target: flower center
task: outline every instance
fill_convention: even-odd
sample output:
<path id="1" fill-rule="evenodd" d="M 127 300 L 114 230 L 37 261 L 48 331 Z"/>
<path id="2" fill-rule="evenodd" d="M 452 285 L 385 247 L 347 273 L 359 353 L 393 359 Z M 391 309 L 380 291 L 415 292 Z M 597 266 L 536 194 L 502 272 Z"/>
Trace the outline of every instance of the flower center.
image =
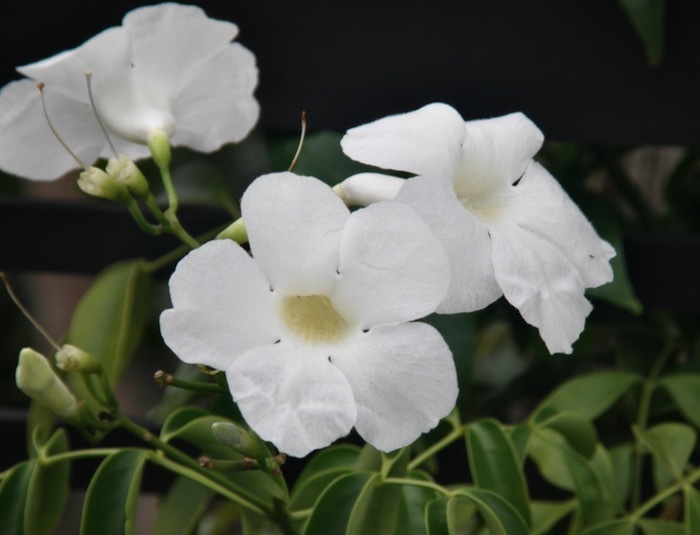
<path id="1" fill-rule="evenodd" d="M 458 198 L 464 208 L 486 223 L 495 222 L 501 213 L 503 208 L 503 204 L 497 195 L 491 195 L 487 194 L 476 196 L 459 196 Z"/>
<path id="2" fill-rule="evenodd" d="M 310 296 L 287 296 L 282 299 L 281 310 L 281 315 L 286 326 L 299 337 L 310 343 L 337 342 L 344 337 L 348 329 L 346 321 L 334 308 L 330 300 L 325 295 L 312 295 Z"/>

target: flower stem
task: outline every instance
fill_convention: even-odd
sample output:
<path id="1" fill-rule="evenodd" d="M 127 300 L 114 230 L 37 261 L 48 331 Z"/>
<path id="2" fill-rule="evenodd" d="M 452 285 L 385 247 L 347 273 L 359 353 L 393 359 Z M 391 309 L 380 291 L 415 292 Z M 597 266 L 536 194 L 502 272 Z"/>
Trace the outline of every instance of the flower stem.
<path id="1" fill-rule="evenodd" d="M 137 201 L 129 195 L 124 203 L 130 214 L 141 230 L 153 235 L 158 235 L 162 233 L 164 229 L 162 226 L 152 224 L 147 221 L 142 213 Z"/>
<path id="2" fill-rule="evenodd" d="M 440 440 L 429 447 L 418 455 L 408 463 L 408 471 L 413 470 L 421 466 L 425 462 L 437 453 L 464 435 L 464 428 L 460 423 L 449 420 L 453 427 L 452 431 Z"/>
<path id="3" fill-rule="evenodd" d="M 200 381 L 192 381 L 178 378 L 171 374 L 158 370 L 154 375 L 155 382 L 161 387 L 170 386 L 187 390 L 210 393 L 214 393 L 221 394 L 228 393 L 228 389 L 222 387 L 217 383 L 208 383 Z"/>

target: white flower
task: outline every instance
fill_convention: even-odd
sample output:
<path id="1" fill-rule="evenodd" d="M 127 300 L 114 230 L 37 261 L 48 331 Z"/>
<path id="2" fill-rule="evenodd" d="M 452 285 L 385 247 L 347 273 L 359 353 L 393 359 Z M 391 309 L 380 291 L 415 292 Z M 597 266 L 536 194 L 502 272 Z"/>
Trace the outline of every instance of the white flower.
<path id="1" fill-rule="evenodd" d="M 516 113 L 492 119 L 465 122 L 453 108 L 444 104 L 431 104 L 413 112 L 389 117 L 349 130 L 341 143 L 346 154 L 356 160 L 383 168 L 410 172 L 419 175 L 404 182 L 395 198 L 413 207 L 421 214 L 442 241 L 451 261 L 451 288 L 437 312 L 446 313 L 479 310 L 503 295 L 517 308 L 527 322 L 537 327 L 550 352 L 570 353 L 592 307 L 584 295 L 585 288 L 596 287 L 612 280 L 612 271 L 608 261 L 616 254 L 611 245 L 600 239 L 589 222 L 549 173 L 532 159 L 543 143 L 542 133 L 525 115 Z M 368 197 L 370 193 L 358 190 L 371 187 L 371 174 L 351 184 L 353 197 Z"/>
<path id="2" fill-rule="evenodd" d="M 231 23 L 207 18 L 201 8 L 169 3 L 135 9 L 125 16 L 122 26 L 107 29 L 79 47 L 33 64 L 18 68 L 19 72 L 32 80 L 20 80 L 7 85 L 0 94 L 0 169 L 31 179 L 53 179 L 78 166 L 51 134 L 44 117 L 36 84 L 43 81 L 48 114 L 59 134 L 73 151 L 88 165 L 100 157 L 113 157 L 90 104 L 85 72 L 92 71 L 92 90 L 96 108 L 118 150 L 134 160 L 148 156 L 147 141 L 153 130 L 165 131 L 174 146 L 186 146 L 202 152 L 211 152 L 225 143 L 238 141 L 245 137 L 257 121 L 260 106 L 251 94 L 258 83 L 254 55 L 240 44 L 231 42 L 238 34 L 238 27 Z"/>
<path id="3" fill-rule="evenodd" d="M 456 372 L 449 348 L 434 327 L 413 320 L 433 312 L 448 291 L 449 263 L 441 244 L 413 209 L 397 202 L 381 202 L 351 213 L 330 188 L 314 178 L 283 173 L 261 176 L 246 190 L 241 203 L 253 257 L 231 240 L 212 241 L 189 253 L 178 265 L 169 283 L 173 307 L 161 314 L 161 332 L 166 343 L 184 362 L 201 363 L 226 371 L 231 392 L 249 426 L 288 455 L 303 456 L 347 434 L 353 426 L 365 440 L 384 452 L 408 445 L 452 410 L 457 396 Z"/>

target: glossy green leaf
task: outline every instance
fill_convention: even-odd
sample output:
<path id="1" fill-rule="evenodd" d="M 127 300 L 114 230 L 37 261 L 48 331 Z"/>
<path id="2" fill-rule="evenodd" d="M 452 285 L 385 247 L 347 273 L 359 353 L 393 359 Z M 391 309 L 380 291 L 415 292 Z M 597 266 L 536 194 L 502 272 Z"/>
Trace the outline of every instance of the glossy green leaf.
<path id="1" fill-rule="evenodd" d="M 366 486 L 372 483 L 380 476 L 376 473 L 362 472 L 356 472 L 348 474 L 337 479 L 326 489 L 320 497 L 303 531 L 304 535 L 345 535 L 354 506 Z"/>
<path id="2" fill-rule="evenodd" d="M 683 524 L 676 522 L 672 522 L 663 520 L 645 519 L 641 519 L 637 524 L 645 535 L 685 535 L 685 532 Z"/>
<path id="3" fill-rule="evenodd" d="M 358 496 L 348 520 L 346 535 L 387 534 L 392 534 L 396 532 L 400 502 L 402 497 L 402 485 L 382 485 L 379 475 L 369 480 Z"/>
<path id="4" fill-rule="evenodd" d="M 67 342 L 92 354 L 100 360 L 111 383 L 115 383 L 130 360 L 138 344 L 147 320 L 148 303 L 150 290 L 150 279 L 141 260 L 129 260 L 112 265 L 100 274 L 89 290 L 81 299 L 74 312 L 67 336 Z"/>
<path id="5" fill-rule="evenodd" d="M 624 512 L 624 501 L 619 499 L 620 492 L 617 487 L 618 482 L 615 469 L 612 458 L 608 450 L 601 444 L 597 444 L 594 453 L 590 459 L 590 465 L 600 483 L 606 501 L 614 505 L 615 509 L 620 512 Z"/>
<path id="6" fill-rule="evenodd" d="M 520 460 L 521 464 L 525 461 L 527 454 L 530 439 L 533 429 L 529 423 L 513 426 L 510 431 L 510 438 Z"/>
<path id="7" fill-rule="evenodd" d="M 86 494 L 81 523 L 81 535 L 91 535 L 97 533 L 104 535 L 130 535 L 134 533 L 135 527 L 136 509 L 140 488 L 141 478 L 147 455 L 146 450 L 130 449 L 125 449 L 111 455 L 102 462 L 91 481 Z"/>
<path id="8" fill-rule="evenodd" d="M 67 500 L 69 488 L 69 461 L 64 461 L 47 464 L 44 459 L 45 456 L 61 454 L 68 450 L 68 440 L 63 428 L 57 430 L 43 447 L 31 476 L 24 515 L 25 532 L 38 535 L 53 533 L 61 517 Z"/>
<path id="9" fill-rule="evenodd" d="M 159 504 L 158 513 L 152 535 L 190 535 L 194 533 L 199 522 L 216 493 L 187 478 L 178 477 L 171 486 Z"/>
<path id="10" fill-rule="evenodd" d="M 196 159 L 173 168 L 172 179 L 181 205 L 197 205 L 218 206 L 223 208 L 233 215 L 237 213 L 238 208 L 226 184 L 220 169 L 211 159 Z"/>
<path id="11" fill-rule="evenodd" d="M 530 505 L 532 520 L 531 530 L 533 535 L 546 535 L 560 521 L 575 510 L 577 505 L 575 499 L 562 502 L 531 501 Z"/>
<path id="12" fill-rule="evenodd" d="M 335 479 L 352 471 L 361 449 L 352 445 L 336 445 L 323 450 L 316 454 L 306 466 L 295 483 L 290 499 L 290 509 L 295 510 L 311 508 L 325 488 L 332 483 Z"/>
<path id="13" fill-rule="evenodd" d="M 542 402 L 534 412 L 531 421 L 538 422 L 538 414 L 547 409 L 554 410 L 558 412 L 571 412 L 578 413 L 592 420 L 596 418 L 608 409 L 624 394 L 634 385 L 641 381 L 641 377 L 635 374 L 617 371 L 591 373 L 581 377 L 577 377 L 566 382 L 560 386 Z"/>
<path id="14" fill-rule="evenodd" d="M 685 516 L 684 520 L 685 532 L 687 535 L 700 533 L 700 491 L 692 487 L 689 486 L 684 489 L 684 504 Z"/>
<path id="15" fill-rule="evenodd" d="M 633 521 L 625 519 L 620 520 L 614 520 L 595 525 L 583 531 L 581 535 L 634 535 L 635 531 L 635 526 Z"/>
<path id="16" fill-rule="evenodd" d="M 472 488 L 466 488 L 456 491 L 455 495 L 467 499 L 476 505 L 480 514 L 490 531 L 492 535 L 526 535 L 530 533 L 529 529 L 525 521 L 515 508 L 501 496 L 493 492 L 487 490 Z"/>
<path id="17" fill-rule="evenodd" d="M 654 461 L 654 473 L 657 489 L 659 491 L 673 481 L 680 481 L 683 477 L 687 463 L 696 444 L 697 434 L 693 428 L 685 424 L 670 422 L 657 425 L 650 429 L 644 430 L 634 427 L 634 433 L 651 454 Z"/>
<path id="18" fill-rule="evenodd" d="M 696 427 L 700 428 L 700 411 L 697 410 L 700 405 L 700 373 L 679 373 L 666 376 L 661 379 L 660 384 L 668 392 L 683 415 Z"/>
<path id="19" fill-rule="evenodd" d="M 399 508 L 398 521 L 395 533 L 398 535 L 406 534 L 417 535 L 422 535 L 426 533 L 425 513 L 427 504 L 439 497 L 437 491 L 425 487 L 410 485 L 404 485 L 402 488 L 402 495 Z M 423 471 L 413 470 L 408 475 L 409 478 L 424 481 L 432 481 L 429 475 Z"/>
<path id="20" fill-rule="evenodd" d="M 429 502 L 426 506 L 425 513 L 425 530 L 428 535 L 451 535 L 455 532 L 450 529 L 447 510 L 449 500 L 446 498 L 441 498 Z"/>
<path id="21" fill-rule="evenodd" d="M 25 535 L 24 522 L 24 514 L 28 491 L 32 474 L 36 465 L 35 459 L 30 461 L 25 461 L 12 467 L 2 480 L 0 484 L 0 524 L 4 533 L 8 535 Z"/>
<path id="22" fill-rule="evenodd" d="M 530 521 L 529 496 L 520 460 L 509 436 L 497 421 L 489 419 L 475 422 L 469 425 L 466 435 L 470 468 L 474 479 L 475 484 L 478 488 L 491 491 L 501 496 L 515 508 L 529 526 Z"/>
<path id="23" fill-rule="evenodd" d="M 632 26 L 645 47 L 648 61 L 651 66 L 655 66 L 659 65 L 663 56 L 664 48 L 665 30 L 665 0 L 618 0 L 619 4 L 623 7 Z"/>

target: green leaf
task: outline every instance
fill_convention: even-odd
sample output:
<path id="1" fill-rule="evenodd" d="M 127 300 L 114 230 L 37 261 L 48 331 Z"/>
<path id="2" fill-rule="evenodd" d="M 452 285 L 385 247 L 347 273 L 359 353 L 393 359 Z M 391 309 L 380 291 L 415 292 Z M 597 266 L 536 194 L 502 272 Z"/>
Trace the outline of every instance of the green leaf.
<path id="1" fill-rule="evenodd" d="M 532 519 L 532 525 L 531 530 L 533 535 L 546 535 L 560 521 L 575 510 L 577 505 L 575 500 L 569 500 L 564 502 L 555 502 L 533 501 L 530 504 Z"/>
<path id="2" fill-rule="evenodd" d="M 533 435 L 530 448 L 530 454 L 543 477 L 554 485 L 574 492 L 579 502 L 578 512 L 581 523 L 584 527 L 610 518 L 615 512 L 615 504 L 606 500 L 599 481 L 589 461 L 570 447 L 562 436 L 550 429 L 538 429 Z"/>
<path id="3" fill-rule="evenodd" d="M 622 444 L 609 450 L 610 459 L 614 474 L 615 482 L 614 486 L 616 499 L 618 503 L 623 504 L 627 503 L 630 493 L 632 462 L 635 447 L 631 444 Z"/>
<path id="4" fill-rule="evenodd" d="M 402 495 L 402 485 L 382 485 L 380 477 L 377 473 L 377 477 L 370 478 L 358 496 L 348 520 L 346 535 L 364 535 L 368 534 L 387 535 L 395 533 L 398 522 L 398 515 L 400 502 Z"/>
<path id="5" fill-rule="evenodd" d="M 150 286 L 150 279 L 141 260 L 129 260 L 112 265 L 102 272 L 78 304 L 72 317 L 67 336 L 67 343 L 74 345 L 92 354 L 100 360 L 111 384 L 115 384 L 130 360 L 138 344 L 147 320 Z M 75 382 L 75 386 L 82 383 Z"/>
<path id="6" fill-rule="evenodd" d="M 181 205 L 199 205 L 218 206 L 223 208 L 233 215 L 237 213 L 238 208 L 232 197 L 219 167 L 211 159 L 196 159 L 174 168 L 172 175 L 173 183 L 176 188 L 179 201 Z"/>
<path id="7" fill-rule="evenodd" d="M 510 437 L 511 441 L 514 446 L 520 460 L 521 464 L 525 461 L 527 454 L 530 439 L 533 429 L 530 424 L 527 423 L 514 426 L 510 429 Z"/>
<path id="8" fill-rule="evenodd" d="M 147 450 L 125 449 L 111 455 L 102 462 L 91 481 L 86 494 L 81 524 L 81 535 L 89 535 L 97 533 L 104 535 L 129 535 L 134 533 L 135 527 L 136 508 L 140 489 L 141 478 L 147 455 Z"/>
<path id="9" fill-rule="evenodd" d="M 455 532 L 450 529 L 447 510 L 448 504 L 448 498 L 441 498 L 431 501 L 426 505 L 425 514 L 425 527 L 427 535 L 451 535 Z"/>
<path id="10" fill-rule="evenodd" d="M 345 535 L 349 520 L 356 502 L 367 485 L 378 478 L 378 473 L 357 472 L 348 474 L 337 479 L 327 488 L 319 498 L 303 531 L 304 535 Z"/>
<path id="11" fill-rule="evenodd" d="M 643 519 L 636 524 L 641 528 L 645 535 L 684 535 L 685 533 L 683 524 L 663 520 Z"/>
<path id="12" fill-rule="evenodd" d="M 588 417 L 575 412 L 561 412 L 555 414 L 540 424 L 540 426 L 555 430 L 566 439 L 569 445 L 576 451 L 585 457 L 590 458 L 593 454 L 598 443 L 598 433 Z"/>
<path id="13" fill-rule="evenodd" d="M 690 486 L 684 487 L 684 500 L 685 520 L 684 518 L 685 533 L 689 535 L 692 534 L 700 533 L 700 491 Z"/>
<path id="14" fill-rule="evenodd" d="M 25 532 L 40 535 L 53 533 L 61 517 L 67 500 L 69 488 L 69 461 L 64 461 L 46 464 L 44 456 L 56 455 L 68 451 L 68 441 L 64 429 L 60 428 L 54 433 L 45 446 L 42 447 L 30 480 L 24 516 Z"/>
<path id="15" fill-rule="evenodd" d="M 696 444 L 697 434 L 693 428 L 687 425 L 679 423 L 667 422 L 655 426 L 647 430 L 642 430 L 635 426 L 633 429 L 635 434 L 641 442 L 650 452 L 654 461 L 654 473 L 657 491 L 661 490 L 673 481 L 681 481 L 691 454 Z"/>
<path id="16" fill-rule="evenodd" d="M 625 519 L 621 520 L 615 520 L 596 525 L 583 531 L 581 535 L 634 535 L 635 531 L 635 526 L 633 521 Z"/>
<path id="17" fill-rule="evenodd" d="M 399 509 L 398 522 L 396 529 L 396 535 L 408 534 L 415 535 L 422 535 L 426 533 L 425 513 L 427 504 L 440 496 L 436 491 L 429 488 L 410 485 L 404 485 L 402 488 L 402 495 Z M 433 482 L 428 474 L 424 472 L 416 470 L 412 471 L 408 474 L 408 478 Z"/>
<path id="18" fill-rule="evenodd" d="M 508 435 L 497 421 L 488 419 L 475 422 L 469 425 L 466 435 L 470 468 L 477 488 L 493 491 L 509 502 L 518 512 L 529 526 L 530 522 L 529 497 L 519 457 Z"/>
<path id="19" fill-rule="evenodd" d="M 6 535 L 25 535 L 24 522 L 24 514 L 28 491 L 32 474 L 36 465 L 36 460 L 25 461 L 12 467 L 2 480 L 0 484 L 0 525 Z"/>
<path id="20" fill-rule="evenodd" d="M 616 510 L 620 512 L 624 511 L 624 501 L 619 499 L 620 492 L 617 487 L 618 482 L 611 455 L 601 443 L 596 445 L 595 451 L 590 460 L 590 465 L 597 477 L 605 496 L 605 500 L 614 505 Z M 628 486 L 630 482 L 624 482 Z"/>
<path id="21" fill-rule="evenodd" d="M 700 428 L 700 411 L 697 410 L 700 405 L 700 373 L 679 373 L 666 376 L 662 378 L 659 384 L 666 389 L 680 411 L 693 425 Z"/>
<path id="22" fill-rule="evenodd" d="M 630 22 L 646 49 L 647 59 L 651 66 L 655 66 L 659 65 L 663 56 L 665 33 L 664 29 L 665 25 L 665 0 L 618 0 L 618 3 L 622 6 L 626 13 Z"/>
<path id="23" fill-rule="evenodd" d="M 353 471 L 353 467 L 359 455 L 360 448 L 350 445 L 335 445 L 317 453 L 305 467 L 296 482 L 291 494 L 290 503 L 290 510 L 300 510 L 312 507 L 324 489 L 339 477 Z"/>
<path id="24" fill-rule="evenodd" d="M 466 488 L 455 491 L 455 497 L 459 496 L 468 500 L 477 506 L 479 512 L 484 520 L 492 535 L 526 535 L 530 533 L 529 529 L 525 521 L 514 507 L 498 494 L 487 490 L 472 488 Z"/>
<path id="25" fill-rule="evenodd" d="M 561 385 L 544 400 L 540 404 L 533 414 L 531 421 L 537 423 L 539 414 L 548 409 L 552 409 L 558 412 L 572 412 L 581 414 L 591 420 L 596 418 L 608 409 L 635 384 L 642 380 L 641 376 L 631 373 L 616 371 L 591 373 L 568 381 Z"/>
<path id="26" fill-rule="evenodd" d="M 189 535 L 193 534 L 215 493 L 196 482 L 184 477 L 178 477 L 171 486 L 159 505 L 157 517 L 152 535 Z"/>

